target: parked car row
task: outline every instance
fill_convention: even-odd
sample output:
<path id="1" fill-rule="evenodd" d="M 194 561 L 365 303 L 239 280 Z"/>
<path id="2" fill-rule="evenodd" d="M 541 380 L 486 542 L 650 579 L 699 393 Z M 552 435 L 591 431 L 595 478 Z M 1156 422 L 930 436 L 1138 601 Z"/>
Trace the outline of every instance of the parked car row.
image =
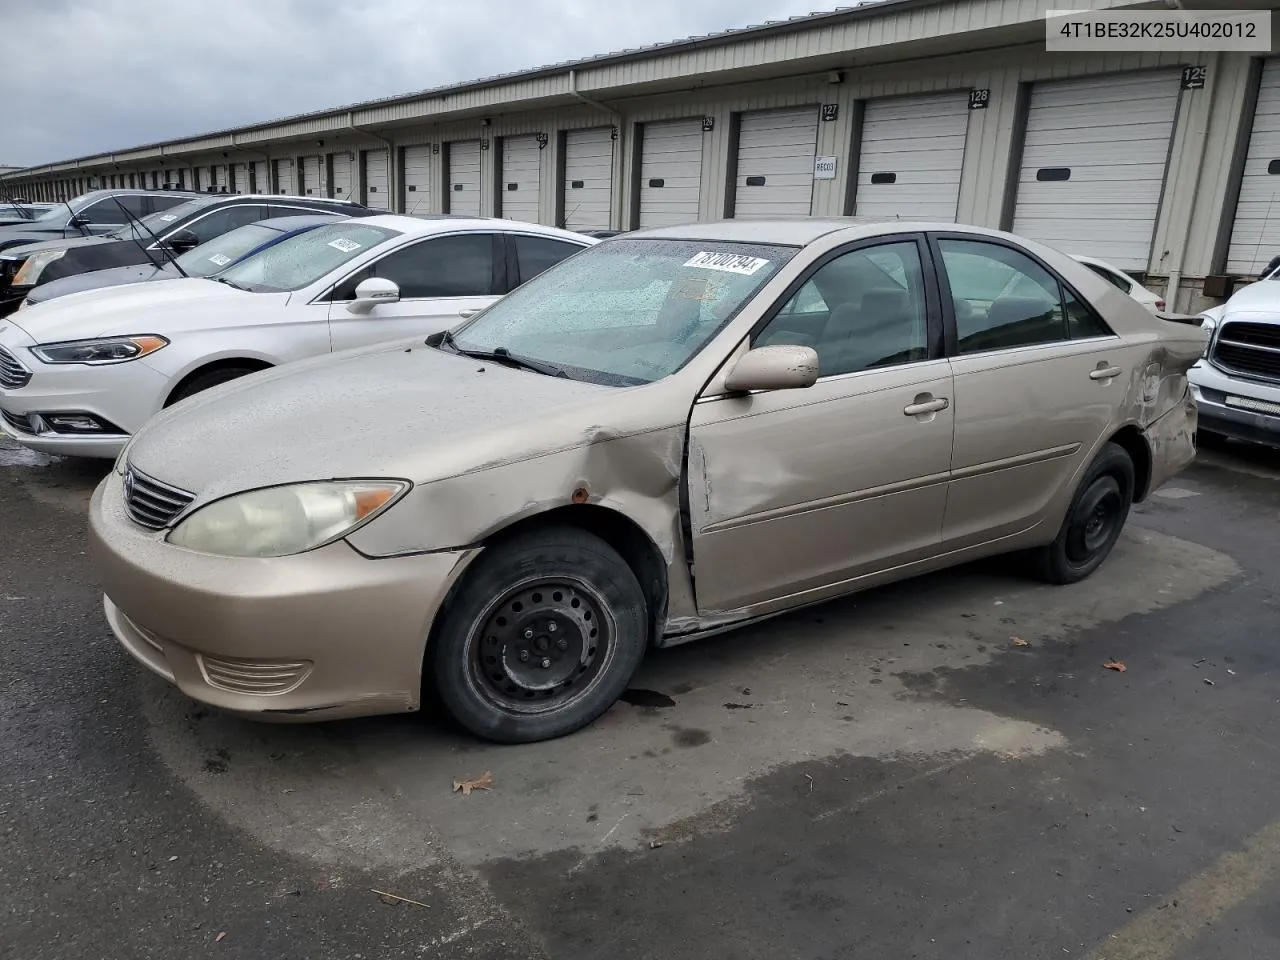
<path id="1" fill-rule="evenodd" d="M 1192 459 L 1197 416 L 1186 373 L 1205 351 L 1205 330 L 1164 320 L 1115 282 L 1066 254 L 995 231 L 939 224 L 750 221 L 663 228 L 596 238 L 508 220 L 312 212 L 308 217 L 259 218 L 155 265 L 36 279 L 23 309 L 0 323 L 0 429 L 34 450 L 116 458 L 91 503 L 91 544 L 112 632 L 137 660 L 196 699 L 252 717 L 300 720 L 417 710 L 430 697 L 473 735 L 507 743 L 561 736 L 591 723 L 622 694 L 645 652 L 870 586 L 986 555 L 1019 550 L 1047 582 L 1070 583 L 1092 574 L 1111 551 L 1131 507 Z"/>

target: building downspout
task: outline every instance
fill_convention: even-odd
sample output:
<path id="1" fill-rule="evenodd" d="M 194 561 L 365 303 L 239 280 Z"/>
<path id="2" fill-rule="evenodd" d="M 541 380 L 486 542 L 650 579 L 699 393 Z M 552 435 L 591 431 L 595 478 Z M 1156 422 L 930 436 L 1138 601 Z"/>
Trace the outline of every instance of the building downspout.
<path id="1" fill-rule="evenodd" d="M 614 158 L 611 181 L 610 229 L 622 229 L 623 166 L 625 155 L 625 126 L 622 114 L 618 111 L 584 95 L 577 88 L 576 70 L 570 69 L 569 74 L 570 94 L 581 102 L 605 112 L 613 118 L 617 136 L 615 143 Z M 563 190 L 565 185 L 561 184 L 559 188 Z"/>
<path id="2" fill-rule="evenodd" d="M 392 142 L 378 133 L 358 127 L 353 122 L 353 113 L 348 110 L 346 124 L 349 129 L 357 133 L 366 135 L 385 144 L 387 148 L 387 177 L 390 193 L 388 197 L 390 212 L 399 210 L 399 196 L 401 188 L 397 169 L 399 165 L 395 157 L 395 148 Z M 362 202 L 367 205 L 367 184 L 365 180 L 365 171 L 361 168 L 359 172 L 362 196 Z"/>

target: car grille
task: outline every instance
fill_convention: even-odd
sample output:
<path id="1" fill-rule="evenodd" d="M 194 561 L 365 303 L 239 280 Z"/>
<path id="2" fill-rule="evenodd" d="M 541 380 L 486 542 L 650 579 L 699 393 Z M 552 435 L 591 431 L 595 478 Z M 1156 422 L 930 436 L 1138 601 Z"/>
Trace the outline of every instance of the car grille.
<path id="1" fill-rule="evenodd" d="M 194 494 L 162 483 L 127 465 L 124 476 L 125 507 L 130 517 L 137 523 L 151 529 L 161 529 L 170 524 L 194 499 Z"/>
<path id="2" fill-rule="evenodd" d="M 1210 359 L 1218 366 L 1225 370 L 1256 378 L 1280 382 L 1280 325 L 1235 321 L 1231 321 L 1221 327 L 1215 340 Z"/>
<path id="3" fill-rule="evenodd" d="M 32 376 L 31 372 L 24 367 L 13 354 L 4 347 L 0 347 L 0 387 L 12 390 L 24 387 L 30 380 Z"/>
<path id="4" fill-rule="evenodd" d="M 311 661 L 261 661 L 224 658 L 200 654 L 198 659 L 206 681 L 212 686 L 240 694 L 273 695 L 286 693 L 298 686 L 311 671 L 312 665 Z"/>
<path id="5" fill-rule="evenodd" d="M 30 434 L 34 432 L 27 417 L 10 413 L 6 411 L 0 410 L 0 417 L 15 430 L 22 433 Z"/>

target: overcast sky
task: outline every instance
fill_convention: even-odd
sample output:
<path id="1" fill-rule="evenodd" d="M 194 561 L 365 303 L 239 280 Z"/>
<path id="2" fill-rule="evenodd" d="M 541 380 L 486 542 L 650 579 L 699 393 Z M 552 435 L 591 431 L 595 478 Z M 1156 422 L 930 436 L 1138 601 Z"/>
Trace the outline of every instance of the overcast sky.
<path id="1" fill-rule="evenodd" d="M 134 146 L 627 48 L 853 4 L 856 0 L 555 0 L 215 0 L 36 0 L 3 4 L 4 63 L 13 94 L 0 133 L 0 164 L 32 165 Z"/>

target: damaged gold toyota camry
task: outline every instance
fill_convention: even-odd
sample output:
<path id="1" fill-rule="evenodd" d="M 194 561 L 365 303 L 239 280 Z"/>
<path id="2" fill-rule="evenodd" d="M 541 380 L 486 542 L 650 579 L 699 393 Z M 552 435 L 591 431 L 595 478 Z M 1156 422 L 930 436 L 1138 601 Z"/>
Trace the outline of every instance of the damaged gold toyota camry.
<path id="1" fill-rule="evenodd" d="M 1203 330 L 1158 319 L 1065 254 L 1003 233 L 951 224 L 819 220 L 732 222 L 645 230 L 609 239 L 553 267 L 451 332 L 257 373 L 172 406 L 138 433 L 92 498 L 91 540 L 112 631 L 135 658 L 197 700 L 257 718 L 300 720 L 416 710 L 429 697 L 472 734 L 503 743 L 561 737 L 592 722 L 622 695 L 645 652 L 854 591 L 992 554 L 1021 551 L 1045 580 L 1068 584 L 1092 574 L 1111 551 L 1131 508 L 1193 459 L 1196 413 L 1185 375 L 1204 350 Z"/>

